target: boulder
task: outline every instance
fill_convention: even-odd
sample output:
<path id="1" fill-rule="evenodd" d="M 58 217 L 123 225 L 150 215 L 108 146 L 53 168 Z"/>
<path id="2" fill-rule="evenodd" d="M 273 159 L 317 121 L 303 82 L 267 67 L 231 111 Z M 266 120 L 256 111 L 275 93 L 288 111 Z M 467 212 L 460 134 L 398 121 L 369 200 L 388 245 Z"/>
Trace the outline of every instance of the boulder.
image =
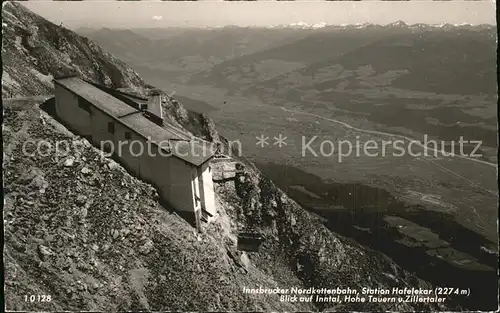
<path id="1" fill-rule="evenodd" d="M 78 195 L 76 200 L 76 204 L 80 206 L 84 205 L 86 202 L 87 197 L 83 195 Z"/>
<path id="2" fill-rule="evenodd" d="M 75 158 L 71 156 L 72 157 L 68 157 L 64 162 L 64 166 L 67 167 L 72 167 L 74 165 L 75 159 Z"/>
<path id="3" fill-rule="evenodd" d="M 152 241 L 149 239 L 148 239 L 145 244 L 144 244 L 140 247 L 139 248 L 139 252 L 142 254 L 146 255 L 150 253 L 154 245 Z"/>
<path id="4" fill-rule="evenodd" d="M 85 175 L 89 175 L 92 171 L 87 167 L 83 167 L 81 170 L 81 173 Z"/>
<path id="5" fill-rule="evenodd" d="M 41 261 L 46 261 L 48 257 L 53 255 L 53 252 L 47 247 L 43 245 L 39 245 L 38 247 L 38 251 L 41 259 L 43 260 Z"/>

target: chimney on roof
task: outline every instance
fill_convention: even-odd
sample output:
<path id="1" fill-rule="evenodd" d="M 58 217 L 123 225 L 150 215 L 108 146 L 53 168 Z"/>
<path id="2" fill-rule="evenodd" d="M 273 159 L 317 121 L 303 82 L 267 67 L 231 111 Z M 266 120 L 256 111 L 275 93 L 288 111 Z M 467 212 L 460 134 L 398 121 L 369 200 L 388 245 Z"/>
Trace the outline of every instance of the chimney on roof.
<path id="1" fill-rule="evenodd" d="M 78 77 L 78 73 L 74 71 L 70 70 L 71 71 L 56 71 L 53 75 L 53 79 L 57 80 L 72 77 Z"/>
<path id="2" fill-rule="evenodd" d="M 161 126 L 163 125 L 162 95 L 160 91 L 156 90 L 153 90 L 150 95 L 148 100 L 147 107 L 147 115 L 151 121 L 152 121 Z"/>

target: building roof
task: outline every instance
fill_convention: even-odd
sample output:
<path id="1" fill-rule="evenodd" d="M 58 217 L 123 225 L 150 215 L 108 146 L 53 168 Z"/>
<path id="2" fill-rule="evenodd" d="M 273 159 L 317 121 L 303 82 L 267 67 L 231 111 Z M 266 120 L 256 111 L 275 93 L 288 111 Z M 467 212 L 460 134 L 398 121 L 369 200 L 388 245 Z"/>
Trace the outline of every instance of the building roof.
<path id="1" fill-rule="evenodd" d="M 100 110 L 110 116 L 129 129 L 176 157 L 196 166 L 199 166 L 212 158 L 214 152 L 209 143 L 192 140 L 176 128 L 168 124 L 164 124 L 164 127 L 158 125 L 144 116 L 141 111 L 118 99 L 106 92 L 102 89 L 77 77 L 65 77 L 54 81 L 71 92 L 83 98 Z M 165 142 L 170 140 L 170 152 Z"/>
<path id="2" fill-rule="evenodd" d="M 139 111 L 141 104 L 149 104 L 150 99 L 143 98 L 135 95 L 118 90 L 114 89 L 92 82 L 87 82 L 98 88 L 131 106 Z M 180 139 L 187 140 L 187 141 L 191 140 L 191 136 L 188 136 L 188 134 L 177 127 L 169 123 L 163 123 L 163 117 L 161 111 L 161 103 L 158 97 L 157 102 L 160 108 L 156 110 L 160 112 L 160 115 L 156 117 L 162 120 L 161 126 L 169 132 L 176 135 Z M 144 114 L 145 117 L 156 123 L 157 123 L 157 119 L 151 119 L 151 116 L 148 114 Z M 153 114 L 151 111 L 149 105 L 147 112 Z"/>
<path id="3" fill-rule="evenodd" d="M 118 118 L 126 124 L 126 125 L 140 133 L 149 136 L 153 141 L 160 142 L 166 140 L 186 140 L 185 138 L 158 125 L 150 121 L 140 114 L 132 114 L 124 116 Z"/>
<path id="4" fill-rule="evenodd" d="M 138 110 L 128 105 L 116 98 L 91 84 L 77 77 L 72 76 L 54 80 L 55 82 L 81 97 L 103 111 L 116 117 L 117 117 L 137 112 Z"/>
<path id="5" fill-rule="evenodd" d="M 184 132 L 177 127 L 176 127 L 169 123 L 164 123 L 163 126 L 164 129 L 175 134 L 180 137 L 184 140 L 189 141 L 192 139 L 192 136 L 189 136 Z"/>
<path id="6" fill-rule="evenodd" d="M 161 126 L 163 125 L 163 115 L 162 108 L 161 97 L 158 93 L 148 98 L 143 97 L 112 88 L 99 84 L 92 82 L 87 82 L 131 106 L 146 113 L 144 116 L 152 121 L 157 124 Z M 143 105 L 146 105 L 146 109 L 143 108 Z"/>
<path id="7" fill-rule="evenodd" d="M 149 98 L 148 103 L 148 108 L 147 110 L 152 114 L 161 119 L 163 119 L 162 105 L 161 101 L 161 97 L 158 93 L 158 95 L 153 95 Z"/>
<path id="8" fill-rule="evenodd" d="M 214 156 L 215 152 L 212 145 L 208 142 L 198 141 L 191 140 L 193 141 L 177 141 L 171 142 L 172 149 L 172 153 L 178 157 L 192 164 L 199 166 L 209 160 Z"/>

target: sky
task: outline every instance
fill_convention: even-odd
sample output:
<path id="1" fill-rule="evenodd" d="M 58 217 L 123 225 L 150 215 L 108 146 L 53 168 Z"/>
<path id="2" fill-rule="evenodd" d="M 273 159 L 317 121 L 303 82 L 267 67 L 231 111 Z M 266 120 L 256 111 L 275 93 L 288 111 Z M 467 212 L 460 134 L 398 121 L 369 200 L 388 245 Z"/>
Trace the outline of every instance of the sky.
<path id="1" fill-rule="evenodd" d="M 88 27 L 129 28 L 162 27 L 218 27 L 230 25 L 267 27 L 282 24 L 302 23 L 311 24 L 325 23 L 334 25 L 363 23 L 386 24 L 401 20 L 409 24 L 419 23 L 436 24 L 446 23 L 457 24 L 465 23 L 472 24 L 496 24 L 495 3 L 491 1 L 363 1 L 359 2 L 339 1 L 328 2 L 324 1 L 261 1 L 255 2 L 201 1 L 193 2 L 175 1 L 171 2 L 147 1 L 29 1 L 22 4 L 51 21 L 58 24 L 62 22 L 67 28 Z"/>

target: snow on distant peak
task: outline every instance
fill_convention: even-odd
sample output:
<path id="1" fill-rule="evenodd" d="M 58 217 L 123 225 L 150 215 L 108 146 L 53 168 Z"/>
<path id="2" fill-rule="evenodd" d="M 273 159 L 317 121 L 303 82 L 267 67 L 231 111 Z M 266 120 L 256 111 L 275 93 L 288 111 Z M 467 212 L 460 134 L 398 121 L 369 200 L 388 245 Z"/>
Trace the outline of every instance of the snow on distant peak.
<path id="1" fill-rule="evenodd" d="M 371 25 L 370 23 L 357 23 L 353 25 L 356 28 L 363 28 L 367 27 Z"/>
<path id="2" fill-rule="evenodd" d="M 400 20 L 397 21 L 389 24 L 386 26 L 401 27 L 406 27 L 408 26 L 404 21 Z"/>
<path id="3" fill-rule="evenodd" d="M 414 29 L 437 28 L 441 28 L 445 29 L 457 27 L 476 27 L 477 25 L 467 23 L 453 24 L 448 23 L 434 24 L 419 23 L 413 24 L 408 24 L 401 20 L 399 20 L 385 25 L 368 23 L 336 24 L 328 24 L 324 22 L 314 23 L 309 23 L 301 21 L 288 24 L 279 24 L 267 26 L 238 26 L 234 25 L 214 26 L 209 26 L 203 27 L 209 29 L 232 28 L 250 28 L 254 27 L 261 28 L 281 28 L 304 29 L 314 29 L 331 28 L 361 29 L 373 27 L 380 27 L 399 28 L 403 29 L 405 28 Z"/>
<path id="4" fill-rule="evenodd" d="M 322 28 L 328 26 L 328 24 L 324 22 L 321 22 L 312 24 L 300 21 L 301 22 L 299 22 L 288 24 L 282 25 L 284 24 L 273 26 L 276 27 L 281 27 L 300 28 L 310 28 L 315 29 Z"/>
<path id="5" fill-rule="evenodd" d="M 467 23 L 460 23 L 454 24 L 446 23 L 443 23 L 439 24 L 428 25 L 429 27 L 440 28 L 445 28 L 462 27 L 471 27 L 478 26 L 473 24 Z"/>
<path id="6" fill-rule="evenodd" d="M 446 23 L 440 23 L 442 24 L 437 24 L 431 25 L 429 26 L 434 27 L 441 28 L 450 26 L 450 24 Z"/>
<path id="7" fill-rule="evenodd" d="M 287 26 L 294 27 L 307 27 L 310 25 L 304 22 L 298 22 L 296 23 L 292 23 Z M 284 24 L 283 26 L 285 26 Z"/>
<path id="8" fill-rule="evenodd" d="M 312 25 L 312 28 L 322 28 L 327 26 L 328 25 L 324 22 L 322 22 Z"/>

